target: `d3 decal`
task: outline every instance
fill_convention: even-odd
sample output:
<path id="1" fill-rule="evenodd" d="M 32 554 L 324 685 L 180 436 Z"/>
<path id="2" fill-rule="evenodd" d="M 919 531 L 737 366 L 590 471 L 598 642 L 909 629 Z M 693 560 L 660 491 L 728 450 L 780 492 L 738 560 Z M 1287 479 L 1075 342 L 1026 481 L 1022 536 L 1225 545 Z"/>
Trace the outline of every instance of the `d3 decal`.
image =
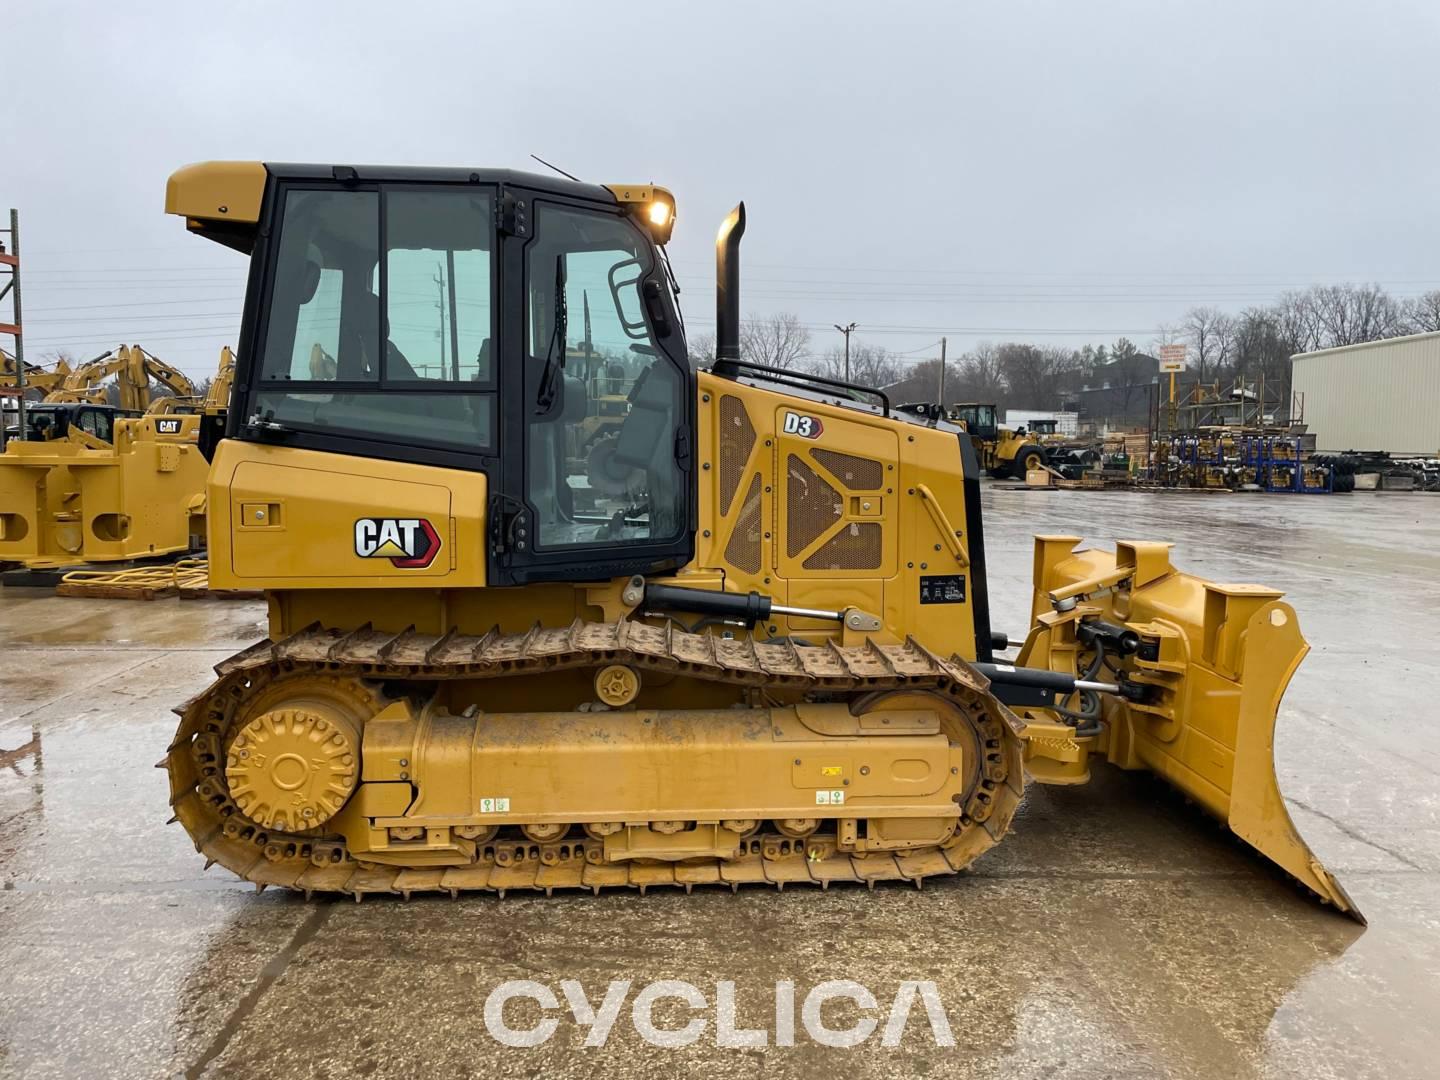
<path id="1" fill-rule="evenodd" d="M 422 569 L 431 565 L 441 546 L 440 536 L 432 524 L 424 518 L 361 518 L 354 523 L 354 548 L 356 555 L 362 558 L 387 558 L 395 567 L 409 569 Z"/>
<path id="2" fill-rule="evenodd" d="M 783 418 L 783 429 L 784 433 L 811 439 L 818 439 L 823 431 L 823 423 L 818 417 L 786 411 Z"/>

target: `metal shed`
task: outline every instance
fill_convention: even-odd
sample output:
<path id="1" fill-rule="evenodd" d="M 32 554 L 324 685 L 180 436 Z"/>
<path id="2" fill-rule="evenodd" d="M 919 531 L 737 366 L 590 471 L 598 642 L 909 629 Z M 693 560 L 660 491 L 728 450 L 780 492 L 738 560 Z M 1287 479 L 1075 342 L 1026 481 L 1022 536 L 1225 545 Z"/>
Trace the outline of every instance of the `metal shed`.
<path id="1" fill-rule="evenodd" d="M 1292 388 L 1310 431 L 1316 435 L 1316 448 L 1323 451 L 1382 450 L 1397 454 L 1440 455 L 1440 332 L 1431 332 L 1299 354 L 1292 357 Z"/>

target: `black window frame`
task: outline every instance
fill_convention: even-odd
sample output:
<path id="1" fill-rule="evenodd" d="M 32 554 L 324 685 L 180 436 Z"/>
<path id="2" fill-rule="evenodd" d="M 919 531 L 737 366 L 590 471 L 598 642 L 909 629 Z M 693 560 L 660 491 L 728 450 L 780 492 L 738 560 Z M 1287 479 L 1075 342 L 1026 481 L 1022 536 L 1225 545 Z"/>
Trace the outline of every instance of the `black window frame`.
<path id="1" fill-rule="evenodd" d="M 405 168 L 349 171 L 353 178 L 343 178 L 341 167 L 267 166 L 269 173 L 252 249 L 232 400 L 225 423 L 225 438 L 373 459 L 456 469 L 486 475 L 488 488 L 486 560 L 487 583 L 498 587 L 548 581 L 595 582 L 630 575 L 671 571 L 692 562 L 698 522 L 697 463 L 698 398 L 696 374 L 688 361 L 681 318 L 659 257 L 642 283 L 655 280 L 671 333 L 660 339 L 660 351 L 680 372 L 683 384 L 679 438 L 685 526 L 676 537 L 663 541 L 521 551 L 512 543 L 517 525 L 524 524 L 527 462 L 523 450 L 529 416 L 524 364 L 525 258 L 529 206 L 535 198 L 588 210 L 621 215 L 629 211 L 603 200 L 602 189 L 576 184 L 523 174 L 464 170 L 420 170 Z M 262 388 L 296 392 L 377 391 L 377 383 L 297 381 L 259 383 L 262 350 L 269 333 L 269 313 L 284 201 L 290 191 L 440 190 L 486 188 L 497 206 L 492 253 L 492 361 L 490 375 L 495 410 L 490 446 L 464 449 L 452 445 L 380 440 L 365 435 L 300 428 L 270 429 L 255 421 L 255 401 Z M 397 394 L 429 392 L 414 380 L 400 380 L 389 391 Z M 654 319 L 648 307 L 644 314 L 654 331 Z M 523 313 L 507 319 L 507 309 Z"/>
<path id="2" fill-rule="evenodd" d="M 253 251 L 236 391 L 243 408 L 230 410 L 226 437 L 248 437 L 262 441 L 278 441 L 301 448 L 482 471 L 498 456 L 501 440 L 501 384 L 498 342 L 503 332 L 500 316 L 502 236 L 490 216 L 490 264 L 491 364 L 484 380 L 388 378 L 388 338 L 387 195 L 404 191 L 485 193 L 494 208 L 501 192 L 498 183 L 470 184 L 452 182 L 376 181 L 338 183 L 315 180 L 273 181 L 266 194 L 261 218 L 267 223 Z M 262 379 L 264 343 L 268 342 L 276 268 L 280 253 L 286 201 L 291 193 L 307 191 L 330 193 L 375 192 L 377 197 L 377 245 L 380 371 L 377 380 Z M 488 397 L 491 417 L 488 442 L 467 448 L 446 440 L 434 440 L 372 431 L 363 433 L 289 425 L 279 432 L 252 423 L 261 393 L 322 394 L 426 395 L 456 393 Z"/>
<path id="3" fill-rule="evenodd" d="M 651 311 L 642 299 L 641 310 L 660 354 L 656 361 L 672 364 L 682 381 L 675 437 L 684 444 L 676 464 L 683 503 L 682 524 L 675 536 L 654 539 L 602 542 L 537 548 L 531 543 L 521 550 L 507 540 L 491 574 L 502 584 L 552 580 L 602 580 L 628 575 L 662 572 L 679 568 L 693 560 L 698 517 L 696 481 L 697 379 L 686 354 L 681 321 L 664 274 L 664 260 L 656 253 L 638 283 L 643 292 L 645 281 L 656 281 L 670 330 L 668 337 L 657 333 Z M 533 526 L 536 512 L 529 500 L 528 433 L 534 372 L 527 377 L 528 269 L 530 245 L 537 240 L 538 202 L 603 215 L 614 215 L 649 244 L 649 239 L 623 206 L 506 185 L 503 195 L 527 204 L 528 225 L 523 234 L 503 236 L 507 295 L 519 314 L 513 327 L 506 329 L 504 357 L 507 384 L 523 388 L 519 392 L 500 395 L 503 413 L 502 442 L 513 449 L 502 460 L 504 507 L 492 500 L 492 513 L 503 514 L 507 534 L 515 524 L 517 510 Z"/>

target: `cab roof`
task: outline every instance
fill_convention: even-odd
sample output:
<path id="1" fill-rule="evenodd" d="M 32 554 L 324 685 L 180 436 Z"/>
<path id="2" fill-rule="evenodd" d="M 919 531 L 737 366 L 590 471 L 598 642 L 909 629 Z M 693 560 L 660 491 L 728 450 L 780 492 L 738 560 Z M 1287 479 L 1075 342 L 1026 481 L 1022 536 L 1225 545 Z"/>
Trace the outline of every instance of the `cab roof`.
<path id="1" fill-rule="evenodd" d="M 614 204 L 646 204 L 661 199 L 673 207 L 674 199 L 666 189 L 650 184 L 606 185 L 584 183 L 557 176 L 505 169 L 463 167 L 397 166 L 239 161 L 211 161 L 184 166 L 168 178 L 165 212 L 185 217 L 189 230 L 248 253 L 252 247 L 268 177 L 289 181 L 316 181 L 374 183 L 435 183 L 521 186 L 544 193 Z"/>

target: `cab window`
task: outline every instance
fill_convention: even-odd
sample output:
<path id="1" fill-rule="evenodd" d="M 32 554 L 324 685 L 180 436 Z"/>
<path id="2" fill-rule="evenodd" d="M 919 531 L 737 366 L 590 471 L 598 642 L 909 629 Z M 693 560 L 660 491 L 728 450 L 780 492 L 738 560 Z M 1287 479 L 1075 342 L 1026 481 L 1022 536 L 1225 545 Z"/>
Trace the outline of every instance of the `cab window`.
<path id="1" fill-rule="evenodd" d="M 526 328 L 527 494 L 537 520 L 536 546 L 540 549 L 670 539 L 684 528 L 684 478 L 675 461 L 676 436 L 682 413 L 683 376 L 677 366 L 660 350 L 644 313 L 640 288 L 653 260 L 649 241 L 622 216 L 541 202 L 536 205 L 536 232 L 526 254 Z"/>
<path id="2" fill-rule="evenodd" d="M 78 422 L 82 430 L 102 441 L 108 442 L 112 441 L 112 431 L 111 418 L 109 414 L 97 409 L 87 408 L 81 410 Z"/>
<path id="3" fill-rule="evenodd" d="M 292 190 L 286 193 L 255 412 L 282 426 L 354 438 L 478 451 L 493 447 L 493 208 L 487 189 L 466 188 L 417 190 Z"/>

